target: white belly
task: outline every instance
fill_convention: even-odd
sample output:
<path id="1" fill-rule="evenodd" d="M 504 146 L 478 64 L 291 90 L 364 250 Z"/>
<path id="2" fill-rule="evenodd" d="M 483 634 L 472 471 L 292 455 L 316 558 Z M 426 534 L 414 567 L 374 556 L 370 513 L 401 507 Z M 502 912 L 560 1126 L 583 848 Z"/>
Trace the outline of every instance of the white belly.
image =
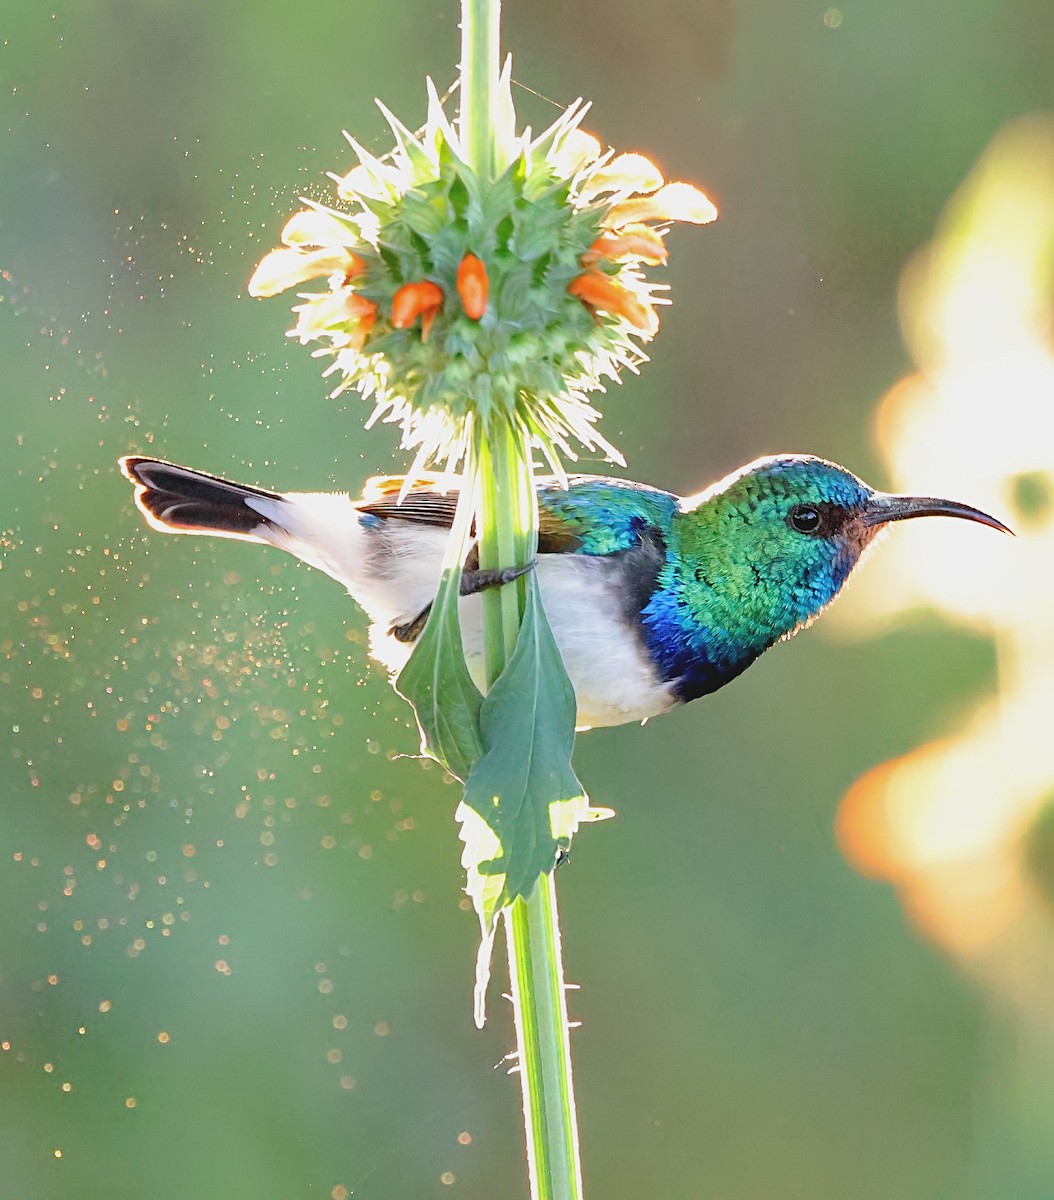
<path id="1" fill-rule="evenodd" d="M 577 725 L 581 728 L 616 725 L 646 719 L 672 708 L 676 702 L 670 684 L 661 681 L 649 656 L 623 614 L 621 598 L 598 577 L 596 560 L 570 555 L 540 557 L 536 570 L 545 610 L 577 697 Z M 467 654 L 482 663 L 481 597 L 476 596 L 461 601 L 463 638 Z"/>
<path id="2" fill-rule="evenodd" d="M 253 497 L 251 506 L 282 524 L 280 528 L 261 528 L 258 536 L 318 567 L 343 583 L 371 618 L 370 653 L 394 675 L 404 666 L 413 648 L 390 634 L 391 627 L 411 622 L 430 605 L 434 596 L 448 535 L 446 530 L 407 521 L 388 521 L 376 529 L 349 518 L 350 503 L 345 496 L 297 494 L 276 502 Z M 607 726 L 643 720 L 666 711 L 677 703 L 670 684 L 661 681 L 650 658 L 623 613 L 615 564 L 599 559 L 573 555 L 541 555 L 536 566 L 544 607 L 576 694 L 578 727 Z M 477 595 L 460 599 L 462 637 L 469 669 L 482 687 L 483 663 L 481 596 Z"/>
<path id="3" fill-rule="evenodd" d="M 544 608 L 576 695 L 578 728 L 612 726 L 646 719 L 667 711 L 677 703 L 670 684 L 662 681 L 642 644 L 623 615 L 620 598 L 605 583 L 596 561 L 576 556 L 542 555 L 536 567 Z M 477 595 L 459 600 L 463 645 L 470 670 L 480 687 L 483 679 L 482 597 Z M 406 663 L 413 646 L 398 642 L 389 632 L 390 622 L 376 622 L 371 629 L 370 652 L 394 674 Z M 416 611 L 424 609 L 427 598 Z"/>

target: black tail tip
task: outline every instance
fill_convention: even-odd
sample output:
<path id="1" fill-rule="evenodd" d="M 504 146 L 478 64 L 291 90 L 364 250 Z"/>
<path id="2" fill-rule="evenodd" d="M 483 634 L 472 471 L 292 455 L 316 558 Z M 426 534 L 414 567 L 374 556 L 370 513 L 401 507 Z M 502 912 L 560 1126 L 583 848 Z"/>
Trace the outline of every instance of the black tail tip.
<path id="1" fill-rule="evenodd" d="M 163 460 L 144 456 L 128 455 L 119 459 L 120 470 L 135 486 L 135 504 L 152 528 L 165 532 L 198 532 L 230 537 L 256 537 L 261 525 L 267 524 L 266 519 L 246 503 L 253 496 L 279 501 L 281 496 L 252 487 L 237 484 Z"/>
<path id="2" fill-rule="evenodd" d="M 169 466 L 173 465 L 160 460 L 138 455 L 127 455 L 119 458 L 118 462 L 121 472 L 130 482 L 144 486 L 150 486 L 140 473 L 140 466 L 155 464 L 161 466 Z"/>

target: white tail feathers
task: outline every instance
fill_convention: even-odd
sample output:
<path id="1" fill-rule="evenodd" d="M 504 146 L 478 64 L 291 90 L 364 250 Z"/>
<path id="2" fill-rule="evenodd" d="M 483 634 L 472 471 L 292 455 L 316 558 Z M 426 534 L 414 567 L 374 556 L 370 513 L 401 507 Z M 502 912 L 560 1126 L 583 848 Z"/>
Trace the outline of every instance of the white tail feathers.
<path id="1" fill-rule="evenodd" d="M 362 514 L 346 493 L 277 493 L 237 483 L 161 460 L 129 455 L 120 461 L 122 471 L 135 485 L 135 503 L 152 528 L 168 533 L 199 534 L 265 543 L 286 551 L 341 583 L 376 622 L 398 624 L 414 618 L 432 602 L 439 575 L 447 532 L 402 521 L 387 522 Z"/>

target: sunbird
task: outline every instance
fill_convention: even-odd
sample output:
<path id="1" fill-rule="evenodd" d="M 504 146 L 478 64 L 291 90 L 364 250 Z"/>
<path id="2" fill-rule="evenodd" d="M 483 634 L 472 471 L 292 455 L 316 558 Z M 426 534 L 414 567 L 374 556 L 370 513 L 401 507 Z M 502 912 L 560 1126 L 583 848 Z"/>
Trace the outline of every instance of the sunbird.
<path id="1" fill-rule="evenodd" d="M 539 530 L 534 568 L 547 617 L 576 695 L 578 727 L 612 726 L 647 719 L 724 687 L 769 648 L 810 624 L 836 596 L 876 535 L 892 522 L 924 516 L 959 517 L 1011 533 L 1000 520 L 958 501 L 879 493 L 841 466 L 814 456 L 781 454 L 752 462 L 689 498 L 629 480 L 591 475 L 538 479 Z M 405 484 L 401 475 L 371 479 L 360 500 L 343 493 L 269 492 L 150 457 L 122 457 L 121 470 L 135 486 L 135 502 L 151 527 L 164 532 L 206 535 L 260 542 L 285 550 L 343 584 L 371 620 L 370 653 L 394 675 L 408 659 L 434 600 L 458 497 L 456 484 L 435 475 Z M 482 590 L 509 584 L 523 568 L 481 569 L 474 548 L 463 566 L 459 613 L 466 661 L 477 682 L 483 678 Z"/>

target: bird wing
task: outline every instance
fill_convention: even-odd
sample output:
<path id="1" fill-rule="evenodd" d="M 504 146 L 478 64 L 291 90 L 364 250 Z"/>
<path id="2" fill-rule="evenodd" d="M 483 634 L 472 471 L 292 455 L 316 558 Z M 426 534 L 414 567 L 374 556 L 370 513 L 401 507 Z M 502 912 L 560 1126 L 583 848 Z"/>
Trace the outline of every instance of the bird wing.
<path id="1" fill-rule="evenodd" d="M 397 519 L 446 528 L 452 526 L 460 492 L 459 477 L 425 473 L 411 480 L 405 494 L 400 500 L 406 481 L 404 476 L 378 476 L 370 478 L 364 487 L 362 500 L 355 504 L 359 511 L 383 518 Z"/>
<path id="2" fill-rule="evenodd" d="M 555 477 L 541 477 L 537 484 L 539 508 L 539 554 L 610 555 L 638 546 L 646 531 L 663 535 L 678 504 L 676 495 L 630 481 L 600 476 L 572 475 L 565 488 Z M 460 489 L 455 476 L 425 475 L 414 479 L 402 500 L 404 476 L 381 476 L 369 480 L 357 508 L 362 512 L 386 519 L 411 521 L 446 528 L 452 525 Z"/>

